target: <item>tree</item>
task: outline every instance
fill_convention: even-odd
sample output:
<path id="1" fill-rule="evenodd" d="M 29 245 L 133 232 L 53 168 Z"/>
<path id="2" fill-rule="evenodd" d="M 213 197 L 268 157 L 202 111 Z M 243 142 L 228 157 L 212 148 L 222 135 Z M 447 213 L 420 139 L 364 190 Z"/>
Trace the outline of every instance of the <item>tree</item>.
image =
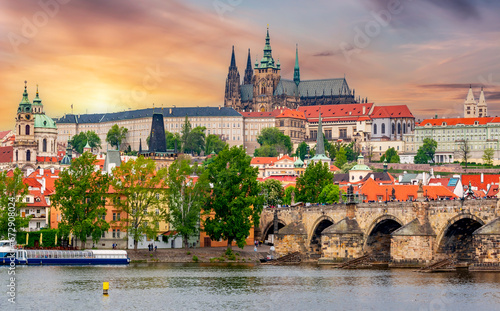
<path id="1" fill-rule="evenodd" d="M 183 146 L 185 154 L 186 153 L 193 153 L 200 154 L 202 153 L 200 152 L 205 150 L 205 132 L 206 128 L 204 127 L 197 127 L 190 131 L 190 132 L 186 141 L 185 145 Z"/>
<path id="2" fill-rule="evenodd" d="M 286 188 L 284 194 L 283 203 L 286 205 L 291 205 L 292 203 L 292 193 L 294 193 L 296 189 L 294 186 L 290 186 Z"/>
<path id="3" fill-rule="evenodd" d="M 390 147 L 381 158 L 380 160 L 383 161 L 386 159 L 388 163 L 400 163 L 400 158 L 397 151 L 396 151 L 394 147 Z"/>
<path id="4" fill-rule="evenodd" d="M 106 141 L 107 142 L 112 146 L 116 146 L 119 151 L 120 149 L 121 142 L 124 141 L 128 132 L 128 129 L 124 127 L 120 127 L 116 124 L 114 124 L 108 132 L 107 134 Z"/>
<path id="5" fill-rule="evenodd" d="M 218 135 L 213 134 L 209 134 L 206 138 L 205 154 L 207 155 L 213 152 L 217 154 L 224 149 L 227 144 L 226 142 L 222 141 Z"/>
<path id="6" fill-rule="evenodd" d="M 254 152 L 254 156 L 257 157 L 275 157 L 279 156 L 279 154 L 276 148 L 270 145 L 264 145 L 259 148 L 256 148 Z"/>
<path id="7" fill-rule="evenodd" d="M 228 243 L 228 248 L 231 249 L 232 242 L 235 241 L 239 247 L 244 247 L 246 238 L 249 236 L 251 227 L 259 225 L 260 215 L 262 211 L 264 198 L 260 195 L 261 188 L 257 180 L 258 173 L 257 169 L 250 166 L 251 158 L 245 154 L 245 150 L 241 147 L 235 147 L 229 148 L 227 145 L 217 156 L 212 163 L 208 164 L 204 174 L 208 181 L 212 186 L 212 194 L 205 199 L 205 214 L 209 216 L 203 222 L 205 232 L 214 240 L 226 239 Z"/>
<path id="8" fill-rule="evenodd" d="M 296 150 L 296 156 L 300 157 L 300 158 L 303 162 L 308 152 L 308 146 L 306 142 L 301 142 L 298 146 Z"/>
<path id="9" fill-rule="evenodd" d="M 429 162 L 429 160 L 424 150 L 423 150 L 421 146 L 417 151 L 417 153 L 414 158 L 414 163 L 417 164 L 428 164 Z"/>
<path id="10" fill-rule="evenodd" d="M 166 148 L 171 150 L 175 150 L 177 147 L 177 150 L 180 150 L 182 146 L 182 143 L 181 138 L 179 133 L 173 133 L 166 131 L 165 135 L 166 137 Z"/>
<path id="11" fill-rule="evenodd" d="M 283 186 L 282 186 L 281 182 L 275 179 L 268 179 L 262 183 L 262 187 L 264 192 L 265 200 L 268 206 L 275 207 L 280 204 L 282 203 L 284 194 Z"/>
<path id="12" fill-rule="evenodd" d="M 15 241 L 17 230 L 28 227 L 29 222 L 31 217 L 22 217 L 20 210 L 26 206 L 25 198 L 28 193 L 28 186 L 23 183 L 23 172 L 17 167 L 13 172 L 13 176 L 8 176 L 7 171 L 0 172 L 0 238 Z"/>
<path id="13" fill-rule="evenodd" d="M 331 204 L 335 203 L 339 201 L 340 193 L 339 186 L 332 183 L 330 183 L 325 186 L 321 192 L 318 199 L 319 203 L 330 204 Z"/>
<path id="14" fill-rule="evenodd" d="M 277 154 L 283 153 L 284 154 L 291 154 L 293 145 L 289 136 L 285 135 L 276 127 L 270 128 L 264 128 L 261 132 L 257 139 L 257 141 L 261 147 L 268 145 L 270 148 L 275 149 Z M 255 157 L 259 153 L 256 149 Z"/>
<path id="15" fill-rule="evenodd" d="M 168 205 L 168 211 L 166 215 L 166 219 L 178 233 L 182 238 L 184 246 L 187 250 L 188 246 L 188 239 L 198 233 L 199 229 L 200 213 L 203 206 L 205 197 L 209 192 L 209 188 L 205 178 L 200 178 L 195 183 L 192 177 L 193 175 L 202 176 L 202 167 L 195 165 L 191 168 L 189 159 L 175 160 L 170 166 L 168 170 L 167 183 L 168 188 L 166 197 Z"/>
<path id="16" fill-rule="evenodd" d="M 303 175 L 297 178 L 296 182 L 297 196 L 298 201 L 315 203 L 318 202 L 320 193 L 326 185 L 333 182 L 333 173 L 331 173 L 328 163 L 316 162 L 318 163 L 312 163 L 308 165 Z"/>
<path id="17" fill-rule="evenodd" d="M 360 154 L 358 145 L 354 142 L 351 142 L 343 147 L 346 153 L 347 162 L 348 161 L 357 161 L 357 158 L 359 155 Z"/>
<path id="18" fill-rule="evenodd" d="M 356 165 L 357 165 L 357 162 L 348 162 L 346 163 L 340 167 L 339 166 L 340 172 L 340 173 L 345 174 L 349 173 L 350 170 Z"/>
<path id="19" fill-rule="evenodd" d="M 134 250 L 137 250 L 138 242 L 142 240 L 145 235 L 149 237 L 154 237 L 158 229 L 158 223 L 165 214 L 166 211 L 164 203 L 165 184 L 164 179 L 167 173 L 167 167 L 156 171 L 156 163 L 152 160 L 139 156 L 137 159 L 128 161 L 113 169 L 113 178 L 111 183 L 115 191 L 115 205 L 118 210 L 127 214 L 127 222 L 126 227 L 128 236 L 134 240 Z"/>
<path id="20" fill-rule="evenodd" d="M 59 177 L 55 182 L 55 192 L 51 197 L 53 203 L 57 208 L 61 210 L 62 218 L 59 227 L 66 237 L 71 231 L 81 242 L 81 248 L 84 248 L 88 236 L 91 236 L 94 242 L 99 241 L 103 233 L 109 229 L 109 225 L 105 220 L 106 210 L 105 206 L 107 194 L 110 182 L 110 178 L 107 174 L 103 174 L 95 168 L 96 162 L 96 157 L 88 152 L 85 152 L 79 157 L 73 160 L 69 168 L 60 172 Z"/>
<path id="21" fill-rule="evenodd" d="M 466 139 L 459 141 L 458 153 L 460 158 L 465 165 L 465 168 L 467 168 L 469 157 L 470 159 L 470 147 L 469 143 L 467 139 Z"/>
<path id="22" fill-rule="evenodd" d="M 187 115 L 185 117 L 185 121 L 181 131 L 182 150 L 183 154 L 184 153 L 186 152 L 185 148 L 187 147 L 187 143 L 189 139 L 189 136 L 191 132 L 191 125 Z"/>
<path id="23" fill-rule="evenodd" d="M 489 165 L 487 166 L 492 166 L 493 164 L 494 153 L 494 149 L 492 148 L 486 148 L 484 151 L 483 157 L 482 158 L 484 162 L 484 164 Z"/>
<path id="24" fill-rule="evenodd" d="M 423 152 L 426 154 L 427 158 L 428 159 L 434 163 L 435 163 L 434 157 L 436 149 L 437 149 L 437 142 L 434 140 L 429 138 L 425 138 L 423 142 L 423 145 L 418 149 L 422 148 Z"/>
<path id="25" fill-rule="evenodd" d="M 93 131 L 88 131 L 86 132 L 81 132 L 78 134 L 73 136 L 70 142 L 73 147 L 73 150 L 77 151 L 78 153 L 82 154 L 85 146 L 88 143 L 91 148 L 101 148 L 101 140 L 97 134 Z"/>
<path id="26" fill-rule="evenodd" d="M 340 147 L 340 148 L 336 153 L 335 159 L 335 163 L 333 164 L 339 168 L 341 168 L 347 161 L 346 151 L 345 151 L 344 147 Z"/>

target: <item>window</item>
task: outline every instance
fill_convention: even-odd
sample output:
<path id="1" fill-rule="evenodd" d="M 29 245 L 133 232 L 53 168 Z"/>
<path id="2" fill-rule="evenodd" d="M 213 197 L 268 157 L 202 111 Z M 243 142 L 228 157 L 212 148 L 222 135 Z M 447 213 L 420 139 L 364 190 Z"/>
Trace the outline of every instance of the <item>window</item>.
<path id="1" fill-rule="evenodd" d="M 381 127 L 381 134 L 385 134 L 385 124 L 382 124 Z"/>
<path id="2" fill-rule="evenodd" d="M 347 138 L 347 129 L 345 128 L 341 129 L 339 129 L 339 138 Z"/>
<path id="3" fill-rule="evenodd" d="M 30 150 L 27 150 L 26 153 L 26 161 L 29 161 L 27 162 L 31 161 L 31 154 Z"/>
<path id="4" fill-rule="evenodd" d="M 43 152 L 47 152 L 47 141 L 44 137 L 43 141 L 42 146 L 43 144 L 42 150 Z"/>
<path id="5" fill-rule="evenodd" d="M 120 238 L 120 229 L 117 229 L 116 232 L 116 237 L 119 238 Z"/>
<path id="6" fill-rule="evenodd" d="M 26 135 L 30 135 L 30 126 L 28 125 L 26 125 L 26 129 L 25 127 L 26 131 L 25 135 L 26 133 Z"/>
<path id="7" fill-rule="evenodd" d="M 116 213 L 113 213 L 113 221 L 114 221 L 118 220 L 116 219 L 117 217 L 116 218 Z"/>
<path id="8" fill-rule="evenodd" d="M 377 134 L 377 124 L 374 124 L 374 134 Z"/>
<path id="9" fill-rule="evenodd" d="M 103 231 L 102 234 L 102 236 L 100 237 L 105 238 L 105 233 L 107 232 Z"/>
<path id="10" fill-rule="evenodd" d="M 116 238 L 116 229 L 113 229 L 112 232 L 112 237 L 115 238 Z"/>

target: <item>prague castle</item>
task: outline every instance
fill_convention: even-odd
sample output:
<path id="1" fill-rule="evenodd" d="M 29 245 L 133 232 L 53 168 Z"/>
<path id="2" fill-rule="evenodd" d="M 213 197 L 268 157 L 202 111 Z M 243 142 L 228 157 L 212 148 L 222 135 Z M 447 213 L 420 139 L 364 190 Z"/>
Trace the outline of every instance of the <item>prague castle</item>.
<path id="1" fill-rule="evenodd" d="M 232 52 L 230 65 L 225 87 L 224 106 L 233 108 L 238 111 L 272 111 L 280 107 L 295 109 L 299 106 L 306 106 L 356 103 L 354 90 L 350 89 L 345 78 L 341 78 L 314 80 L 301 80 L 298 56 L 298 48 L 296 48 L 296 55 L 293 80 L 288 80 L 281 77 L 281 66 L 279 62 L 274 60 L 270 43 L 269 29 L 268 28 L 261 62 L 256 61 L 252 69 L 250 50 L 248 52 L 248 57 L 242 85 L 240 75 L 235 61 L 234 46 Z"/>

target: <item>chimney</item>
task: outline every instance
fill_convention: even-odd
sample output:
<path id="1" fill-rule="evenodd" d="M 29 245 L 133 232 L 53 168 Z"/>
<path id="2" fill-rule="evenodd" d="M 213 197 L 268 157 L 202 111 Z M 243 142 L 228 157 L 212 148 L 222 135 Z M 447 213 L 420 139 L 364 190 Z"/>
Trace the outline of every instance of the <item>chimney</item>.
<path id="1" fill-rule="evenodd" d="M 44 175 L 44 170 L 45 169 L 41 168 L 39 170 L 39 175 L 42 176 Z"/>
<path id="2" fill-rule="evenodd" d="M 366 106 L 363 106 L 362 114 L 365 115 L 366 113 Z"/>
<path id="3" fill-rule="evenodd" d="M 53 174 L 54 174 L 55 171 L 53 167 L 50 169 L 52 175 Z"/>
<path id="4" fill-rule="evenodd" d="M 371 173 L 370 178 L 374 180 L 375 178 L 374 179 L 374 174 L 372 174 Z"/>
<path id="5" fill-rule="evenodd" d="M 484 183 L 484 175 L 485 174 L 481 173 L 481 183 Z"/>

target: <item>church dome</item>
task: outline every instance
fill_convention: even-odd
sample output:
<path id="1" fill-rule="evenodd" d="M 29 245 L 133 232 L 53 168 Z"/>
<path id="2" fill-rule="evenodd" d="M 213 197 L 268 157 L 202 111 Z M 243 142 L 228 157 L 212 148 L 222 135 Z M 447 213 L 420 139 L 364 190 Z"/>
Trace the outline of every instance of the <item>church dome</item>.
<path id="1" fill-rule="evenodd" d="M 55 129 L 57 128 L 55 122 L 49 117 L 44 114 L 36 114 L 35 117 L 35 122 L 34 127 L 37 128 L 51 128 Z"/>
<path id="2" fill-rule="evenodd" d="M 303 167 L 304 163 L 300 158 L 300 156 L 294 163 L 294 167 L 298 168 Z"/>

